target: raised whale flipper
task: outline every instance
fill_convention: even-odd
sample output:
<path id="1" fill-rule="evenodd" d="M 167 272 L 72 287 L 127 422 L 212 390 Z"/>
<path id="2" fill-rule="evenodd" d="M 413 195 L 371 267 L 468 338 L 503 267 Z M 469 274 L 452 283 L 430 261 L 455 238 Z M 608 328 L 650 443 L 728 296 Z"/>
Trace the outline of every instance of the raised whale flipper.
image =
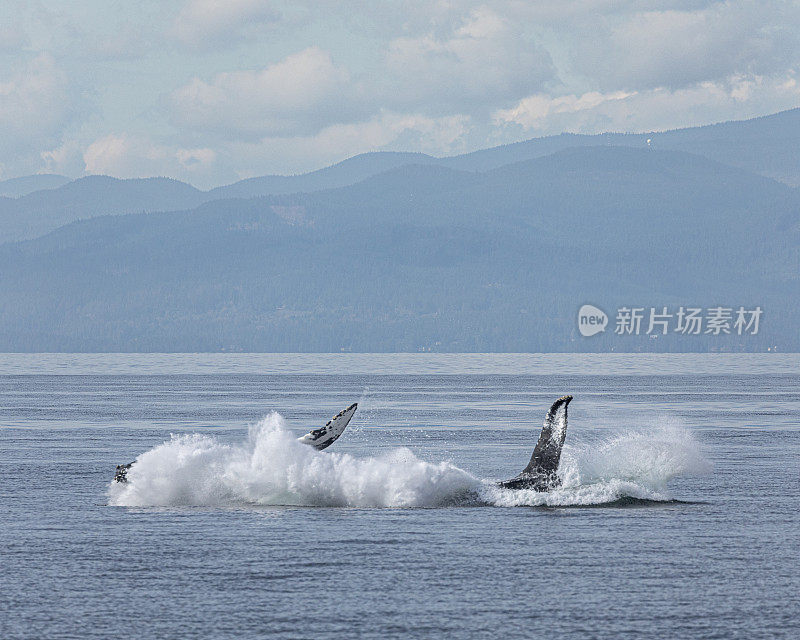
<path id="1" fill-rule="evenodd" d="M 530 460 L 523 473 L 555 473 L 558 467 L 567 429 L 567 407 L 573 396 L 566 395 L 556 400 L 546 415 L 543 427 L 538 441 Z"/>
<path id="2" fill-rule="evenodd" d="M 555 401 L 546 415 L 539 439 L 528 464 L 524 470 L 515 478 L 499 483 L 503 488 L 518 489 L 533 489 L 537 491 L 546 491 L 556 487 L 560 482 L 557 472 L 567 429 L 567 406 L 572 399 L 572 395 L 566 395 Z"/>
<path id="3" fill-rule="evenodd" d="M 349 423 L 358 406 L 357 403 L 354 403 L 339 413 L 327 422 L 325 426 L 311 431 L 297 440 L 300 442 L 312 446 L 318 450 L 323 450 L 329 446 L 340 437 Z"/>

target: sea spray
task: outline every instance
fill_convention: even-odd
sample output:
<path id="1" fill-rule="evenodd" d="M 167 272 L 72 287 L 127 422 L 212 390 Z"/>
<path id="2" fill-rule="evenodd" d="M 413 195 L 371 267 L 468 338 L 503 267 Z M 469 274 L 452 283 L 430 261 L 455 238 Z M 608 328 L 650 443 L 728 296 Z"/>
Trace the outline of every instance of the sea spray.
<path id="1" fill-rule="evenodd" d="M 490 484 L 482 486 L 481 495 L 486 501 L 496 506 L 560 506 L 597 505 L 617 502 L 626 498 L 654 501 L 665 501 L 673 499 L 666 484 L 673 478 L 683 475 L 707 473 L 712 467 L 704 458 L 698 442 L 687 429 L 676 425 L 662 426 L 656 425 L 649 429 L 625 431 L 594 442 L 580 442 L 564 446 L 559 471 L 562 482 L 560 487 L 545 493 L 528 490 L 507 490 Z"/>
<path id="2" fill-rule="evenodd" d="M 129 506 L 169 506 L 202 505 L 210 506 L 269 505 L 344 506 L 359 507 L 434 507 L 462 500 L 464 495 L 473 492 L 479 481 L 466 472 L 447 462 L 431 463 L 418 459 L 408 448 L 393 449 L 377 457 L 357 458 L 348 454 L 317 451 L 296 441 L 279 414 L 273 413 L 249 428 L 247 440 L 239 445 L 225 445 L 208 436 L 196 435 L 177 436 L 141 455 L 128 473 L 128 482 L 124 484 L 112 483 L 109 492 L 110 504 Z"/>
<path id="3" fill-rule="evenodd" d="M 435 507 L 459 505 L 486 506 L 594 505 L 612 503 L 624 498 L 660 501 L 672 499 L 666 486 L 669 480 L 679 475 L 702 472 L 709 468 L 690 432 L 678 427 L 657 427 L 647 430 L 626 432 L 598 442 L 581 442 L 565 445 L 559 470 L 563 486 L 546 493 L 503 489 L 488 480 L 481 480 L 448 462 L 433 463 L 422 460 L 406 447 L 394 448 L 373 457 L 358 457 L 328 450 L 320 452 L 297 442 L 280 415 L 274 412 L 249 428 L 247 438 L 239 444 L 222 444 L 213 437 L 197 434 L 176 436 L 139 456 L 128 474 L 128 484 L 111 483 L 108 503 L 119 506 L 208 506 L 285 505 L 357 507 Z"/>
<path id="4" fill-rule="evenodd" d="M 631 430 L 615 434 L 599 442 L 589 443 L 580 442 L 565 448 L 563 470 L 564 486 L 593 484 L 614 479 L 622 481 L 634 482 L 656 491 L 666 491 L 666 483 L 677 475 L 703 473 L 710 470 L 710 465 L 703 456 L 699 444 L 688 429 L 675 425 L 657 425 L 645 430 Z"/>

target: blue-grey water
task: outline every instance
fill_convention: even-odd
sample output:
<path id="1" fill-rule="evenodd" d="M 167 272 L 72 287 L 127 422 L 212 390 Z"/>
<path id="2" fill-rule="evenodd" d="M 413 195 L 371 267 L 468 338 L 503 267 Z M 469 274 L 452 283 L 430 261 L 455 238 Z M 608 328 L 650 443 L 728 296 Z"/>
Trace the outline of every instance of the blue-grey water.
<path id="1" fill-rule="evenodd" d="M 621 637 L 796 638 L 800 633 L 800 357 L 795 355 L 264 355 L 40 355 L 0 354 L 0 638 L 357 637 Z M 498 490 L 490 481 L 514 476 L 527 462 L 549 403 L 566 392 L 574 395 L 561 471 L 565 486 L 550 494 Z M 346 433 L 328 451 L 316 452 L 293 441 L 355 400 L 360 407 Z M 136 459 L 128 486 L 110 484 L 115 464 Z"/>

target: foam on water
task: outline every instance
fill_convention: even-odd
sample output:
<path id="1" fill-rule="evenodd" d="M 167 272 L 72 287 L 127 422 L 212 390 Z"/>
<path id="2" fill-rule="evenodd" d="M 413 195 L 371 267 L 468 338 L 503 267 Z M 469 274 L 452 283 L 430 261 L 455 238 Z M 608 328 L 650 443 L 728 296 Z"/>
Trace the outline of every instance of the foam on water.
<path id="1" fill-rule="evenodd" d="M 711 467 L 702 455 L 698 444 L 689 431 L 679 426 L 656 426 L 644 431 L 628 431 L 599 442 L 564 445 L 559 471 L 562 482 L 560 487 L 545 493 L 528 490 L 507 490 L 494 485 L 485 485 L 482 492 L 488 501 L 497 506 L 541 506 L 593 505 L 611 503 L 627 498 L 656 501 L 667 501 L 672 499 L 666 484 L 676 476 L 709 472 Z"/>
<path id="2" fill-rule="evenodd" d="M 191 505 L 230 506 L 245 504 L 374 507 L 430 507 L 445 504 L 469 493 L 479 483 L 471 475 L 447 462 L 433 464 L 421 460 L 406 448 L 394 449 L 381 456 L 364 458 L 329 451 L 321 452 L 297 442 L 279 414 L 273 413 L 250 428 L 246 441 L 238 445 L 226 445 L 204 435 L 177 436 L 141 455 L 128 473 L 128 484 L 112 483 L 109 493 L 111 504 L 133 506 L 168 506 Z"/>
<path id="3" fill-rule="evenodd" d="M 417 458 L 408 448 L 396 448 L 376 457 L 357 457 L 328 450 L 321 452 L 297 442 L 280 415 L 273 413 L 249 428 L 247 439 L 237 445 L 223 444 L 214 438 L 199 434 L 176 436 L 139 456 L 128 472 L 128 483 L 111 483 L 108 493 L 110 504 L 120 506 L 213 506 L 282 505 L 361 507 L 437 507 L 469 504 L 498 506 L 575 505 L 603 504 L 628 497 L 651 500 L 670 500 L 665 484 L 676 475 L 702 471 L 707 468 L 690 433 L 681 429 L 662 429 L 652 433 L 628 432 L 600 444 L 565 446 L 559 471 L 564 485 L 549 493 L 503 489 L 486 480 L 482 480 L 448 462 L 430 463 Z"/>

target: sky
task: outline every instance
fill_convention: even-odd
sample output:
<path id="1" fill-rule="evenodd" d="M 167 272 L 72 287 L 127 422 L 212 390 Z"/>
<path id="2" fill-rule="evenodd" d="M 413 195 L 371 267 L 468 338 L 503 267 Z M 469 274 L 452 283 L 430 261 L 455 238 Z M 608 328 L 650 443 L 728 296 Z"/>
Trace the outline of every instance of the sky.
<path id="1" fill-rule="evenodd" d="M 365 151 L 399 150 L 448 155 L 561 132 L 654 131 L 754 117 L 800 106 L 800 2 L 669 0 L 576 0 L 420 1 L 328 0 L 285 2 L 269 0 L 194 0 L 119 2 L 115 0 L 1 0 L 0 5 L 0 180 L 36 173 L 103 174 L 119 177 L 170 176 L 206 189 L 256 175 L 298 173 L 316 169 Z"/>

